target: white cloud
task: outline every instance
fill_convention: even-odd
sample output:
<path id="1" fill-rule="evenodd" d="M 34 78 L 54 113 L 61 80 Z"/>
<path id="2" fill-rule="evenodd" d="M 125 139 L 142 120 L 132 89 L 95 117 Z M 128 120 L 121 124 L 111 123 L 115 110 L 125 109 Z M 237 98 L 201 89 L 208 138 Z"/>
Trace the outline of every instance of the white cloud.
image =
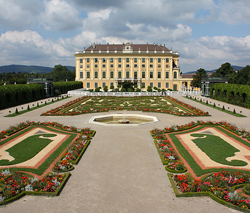
<path id="1" fill-rule="evenodd" d="M 27 0 L 23 1 L 17 0 L 0 0 L 0 26 L 2 26 L 6 28 L 7 29 L 13 29 L 20 30 L 25 29 L 25 28 L 34 26 L 42 9 L 42 7 L 41 3 L 37 0 Z"/>
<path id="2" fill-rule="evenodd" d="M 3 65 L 16 63 L 14 64 L 22 64 L 25 62 L 29 64 L 37 65 L 52 66 L 59 62 L 71 62 L 73 59 L 73 53 L 69 51 L 59 44 L 52 41 L 43 39 L 38 33 L 30 30 L 26 30 L 22 32 L 14 31 L 9 31 L 5 33 L 0 36 L 0 64 Z"/>
<path id="3" fill-rule="evenodd" d="M 45 10 L 43 14 L 41 14 L 41 19 L 40 23 L 44 26 L 46 30 L 53 30 L 64 31 L 71 30 L 77 28 L 81 26 L 81 22 L 78 17 L 79 13 L 77 9 L 73 6 L 67 3 L 66 1 L 62 0 L 48 0 L 50 1 L 45 1 Z"/>

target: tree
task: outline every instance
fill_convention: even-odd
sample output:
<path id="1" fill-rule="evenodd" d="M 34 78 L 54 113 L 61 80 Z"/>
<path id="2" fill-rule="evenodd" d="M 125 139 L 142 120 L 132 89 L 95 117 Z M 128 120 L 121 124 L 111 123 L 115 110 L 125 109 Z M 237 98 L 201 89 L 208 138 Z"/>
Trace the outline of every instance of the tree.
<path id="1" fill-rule="evenodd" d="M 123 83 L 122 81 L 122 88 L 124 88 L 127 92 L 130 88 L 130 92 L 131 90 L 134 91 L 133 85 L 135 85 L 133 83 L 128 81 L 124 81 Z"/>
<path id="2" fill-rule="evenodd" d="M 70 71 L 66 66 L 59 65 L 55 65 L 55 67 L 54 67 L 52 72 L 51 73 L 53 76 L 53 78 L 55 82 L 60 81 L 65 81 L 67 79 L 69 81 L 74 81 L 75 79 L 75 73 Z"/>
<path id="3" fill-rule="evenodd" d="M 198 69 L 196 73 L 193 75 L 193 79 L 191 83 L 191 86 L 195 87 L 199 87 L 200 89 L 201 85 L 201 81 L 202 77 L 205 77 L 206 75 L 206 71 L 204 69 L 200 68 L 201 69 Z"/>
<path id="4" fill-rule="evenodd" d="M 103 88 L 104 92 L 107 92 L 108 90 L 108 86 L 105 85 Z"/>
<path id="5" fill-rule="evenodd" d="M 150 86 L 148 86 L 147 89 L 148 92 L 152 92 L 152 87 Z"/>
<path id="6" fill-rule="evenodd" d="M 221 67 L 212 74 L 212 77 L 226 77 L 230 74 L 234 72 L 233 67 L 230 66 L 232 65 L 228 62 L 227 62 L 223 64 L 222 63 Z"/>

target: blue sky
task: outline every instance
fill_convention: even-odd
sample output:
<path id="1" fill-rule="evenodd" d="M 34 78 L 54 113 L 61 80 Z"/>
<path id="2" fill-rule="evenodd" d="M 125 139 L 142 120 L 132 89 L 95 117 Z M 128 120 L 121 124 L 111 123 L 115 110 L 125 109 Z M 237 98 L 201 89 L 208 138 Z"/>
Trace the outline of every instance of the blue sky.
<path id="1" fill-rule="evenodd" d="M 221 64 L 228 62 L 234 65 L 245 66 L 250 64 L 250 1 L 246 0 L 141 0 L 134 1 L 130 0 L 122 1 L 114 0 L 0 0 L 0 66 L 12 64 L 31 65 L 37 65 L 53 67 L 57 64 L 74 66 L 74 52 L 89 46 L 93 43 L 121 43 L 125 42 L 142 43 L 153 43 L 164 44 L 169 48 L 178 49 L 180 56 L 180 68 L 183 73 L 201 68 L 208 70 L 219 68 Z"/>

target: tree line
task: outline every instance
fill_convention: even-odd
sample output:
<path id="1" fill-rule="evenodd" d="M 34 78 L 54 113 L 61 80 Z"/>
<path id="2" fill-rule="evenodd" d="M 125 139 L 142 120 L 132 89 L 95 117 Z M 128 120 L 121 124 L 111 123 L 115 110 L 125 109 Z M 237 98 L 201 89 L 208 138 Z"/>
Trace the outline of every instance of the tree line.
<path id="1" fill-rule="evenodd" d="M 226 77 L 228 82 L 229 83 L 233 84 L 250 85 L 250 66 L 248 65 L 242 69 L 240 70 L 234 70 L 230 63 L 229 62 L 225 62 L 227 63 L 222 64 L 220 68 L 215 71 L 211 76 L 212 77 Z M 206 71 L 202 68 L 201 68 L 197 70 L 197 72 L 193 75 L 193 79 L 191 83 L 191 86 L 196 87 L 201 87 L 201 81 L 202 77 L 206 77 L 207 76 Z"/>
<path id="2" fill-rule="evenodd" d="M 7 84 L 5 85 L 12 84 L 26 84 L 27 82 L 27 78 L 31 77 L 34 78 L 44 78 L 49 77 L 49 78 L 53 77 L 54 82 L 67 81 L 74 81 L 75 79 L 75 71 L 71 72 L 66 66 L 59 65 L 55 65 L 52 72 L 44 74 L 40 74 L 38 72 L 37 74 L 25 73 L 17 72 L 19 73 L 14 72 L 4 73 L 0 73 L 0 85 L 2 85 Z"/>

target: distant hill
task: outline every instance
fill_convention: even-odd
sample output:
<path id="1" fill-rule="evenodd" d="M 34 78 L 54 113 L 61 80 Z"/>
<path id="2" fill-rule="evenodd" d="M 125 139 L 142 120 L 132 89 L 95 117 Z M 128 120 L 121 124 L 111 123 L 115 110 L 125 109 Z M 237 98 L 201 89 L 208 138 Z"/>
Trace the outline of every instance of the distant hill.
<path id="1" fill-rule="evenodd" d="M 240 70 L 244 68 L 245 67 L 234 65 L 230 65 L 232 66 L 234 70 Z M 216 71 L 218 69 L 219 69 L 218 67 L 217 69 L 209 70 L 204 70 L 208 73 L 212 73 Z M 188 71 L 190 72 L 185 72 L 185 74 L 190 74 L 198 72 L 196 71 Z"/>
<path id="2" fill-rule="evenodd" d="M 34 66 L 18 65 L 7 65 L 5 66 L 0 66 L 0 73 L 7 73 L 12 72 L 19 73 L 17 72 L 26 73 L 24 72 L 31 73 L 38 73 L 42 74 L 49 73 L 53 71 L 53 68 L 49 67 L 38 66 Z M 75 67 L 73 66 L 67 66 L 67 67 L 70 71 L 74 71 L 75 69 Z"/>

